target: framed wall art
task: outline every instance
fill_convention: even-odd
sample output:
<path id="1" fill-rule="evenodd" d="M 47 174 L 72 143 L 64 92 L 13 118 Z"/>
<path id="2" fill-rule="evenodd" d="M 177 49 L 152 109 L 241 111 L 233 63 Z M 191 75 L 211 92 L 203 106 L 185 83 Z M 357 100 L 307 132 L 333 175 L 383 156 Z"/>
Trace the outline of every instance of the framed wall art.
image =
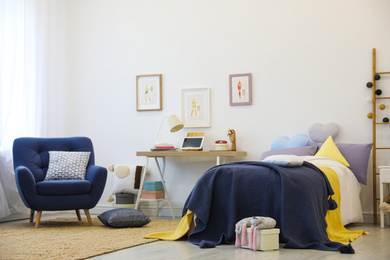
<path id="1" fill-rule="evenodd" d="M 192 127 L 210 127 L 211 123 L 210 116 L 210 88 L 194 88 L 190 89 L 182 89 L 181 97 L 182 107 L 182 121 L 185 127 L 189 128 Z"/>
<path id="2" fill-rule="evenodd" d="M 252 103 L 252 82 L 251 73 L 247 73 L 243 74 L 233 74 L 229 75 L 229 86 L 230 90 L 229 92 L 230 106 L 247 105 L 251 105 Z"/>
<path id="3" fill-rule="evenodd" d="M 152 74 L 148 75 L 136 75 L 136 83 L 137 111 L 145 111 L 162 110 L 162 74 Z"/>

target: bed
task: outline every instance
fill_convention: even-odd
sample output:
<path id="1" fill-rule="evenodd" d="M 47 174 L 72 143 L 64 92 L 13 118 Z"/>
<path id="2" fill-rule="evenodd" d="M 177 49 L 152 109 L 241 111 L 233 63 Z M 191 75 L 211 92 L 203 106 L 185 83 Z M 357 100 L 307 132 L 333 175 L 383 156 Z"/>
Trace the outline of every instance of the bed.
<path id="1" fill-rule="evenodd" d="M 342 252 L 348 243 L 364 233 L 363 231 L 351 232 L 347 241 L 340 242 L 330 241 L 333 223 L 329 224 L 329 215 L 333 214 L 335 222 L 339 221 L 342 228 L 349 223 L 362 222 L 363 218 L 359 195 L 360 191 L 360 183 L 366 184 L 367 166 L 372 144 L 336 144 L 327 140 L 323 145 L 310 143 L 306 146 L 283 149 L 272 150 L 263 154 L 261 160 L 232 163 L 216 166 L 206 171 L 196 184 L 186 201 L 183 210 L 183 215 L 190 211 L 196 215 L 196 226 L 189 236 L 189 242 L 198 245 L 206 241 L 216 244 L 235 244 L 235 223 L 244 218 L 252 216 L 265 216 L 274 218 L 277 223 L 276 228 L 280 229 L 280 243 L 284 244 L 284 248 L 301 248 L 325 250 Z M 267 158 L 276 154 L 291 155 L 301 160 L 302 164 L 298 166 L 284 165 L 267 162 Z M 329 175 L 335 176 L 330 184 Z M 349 233 L 346 229 L 340 233 Z M 334 198 L 338 198 L 336 206 Z M 340 154 L 335 154 L 336 149 Z M 340 155 L 344 160 L 340 160 Z"/>

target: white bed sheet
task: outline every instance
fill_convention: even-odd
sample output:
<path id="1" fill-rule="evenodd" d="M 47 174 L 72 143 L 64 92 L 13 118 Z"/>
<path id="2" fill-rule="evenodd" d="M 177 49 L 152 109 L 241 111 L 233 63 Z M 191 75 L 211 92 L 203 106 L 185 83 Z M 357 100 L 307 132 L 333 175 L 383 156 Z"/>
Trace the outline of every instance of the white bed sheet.
<path id="1" fill-rule="evenodd" d="M 303 160 L 313 164 L 317 166 L 323 166 L 328 167 L 334 170 L 337 174 L 339 178 L 340 186 L 340 191 L 341 201 L 339 207 L 340 207 L 341 217 L 343 225 L 359 222 L 363 222 L 363 217 L 360 196 L 361 187 L 360 184 L 351 170 L 347 167 L 341 164 L 335 160 L 329 158 L 313 156 L 301 156 Z"/>

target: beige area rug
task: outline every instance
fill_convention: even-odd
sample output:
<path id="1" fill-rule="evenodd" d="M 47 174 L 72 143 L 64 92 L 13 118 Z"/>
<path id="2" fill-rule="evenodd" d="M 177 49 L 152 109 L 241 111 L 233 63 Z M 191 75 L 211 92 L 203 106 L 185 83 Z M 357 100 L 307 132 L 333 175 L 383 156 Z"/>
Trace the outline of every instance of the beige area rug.
<path id="1" fill-rule="evenodd" d="M 81 222 L 74 218 L 58 218 L 53 220 L 42 220 L 40 224 L 39 229 L 35 229 L 34 223 L 23 223 L 0 227 L 0 259 L 82 259 L 107 253 L 156 241 L 158 239 L 144 239 L 143 236 L 151 233 L 176 230 L 179 220 L 153 220 L 143 227 L 135 228 L 123 228 L 117 229 L 104 226 L 97 218 L 93 218 L 93 226 L 89 227 L 86 218 Z"/>

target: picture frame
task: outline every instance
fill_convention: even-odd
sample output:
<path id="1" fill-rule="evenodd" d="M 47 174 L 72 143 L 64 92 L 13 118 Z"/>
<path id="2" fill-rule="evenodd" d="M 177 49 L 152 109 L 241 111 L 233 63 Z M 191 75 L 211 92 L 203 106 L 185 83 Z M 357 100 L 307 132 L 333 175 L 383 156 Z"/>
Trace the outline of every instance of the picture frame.
<path id="1" fill-rule="evenodd" d="M 252 78 L 251 73 L 245 73 L 243 74 L 230 74 L 229 77 L 229 98 L 230 106 L 251 105 L 252 103 Z"/>
<path id="2" fill-rule="evenodd" d="M 146 75 L 136 75 L 136 107 L 137 111 L 149 111 L 162 110 L 162 74 L 150 74 Z"/>
<path id="3" fill-rule="evenodd" d="M 211 127 L 210 112 L 210 88 L 192 88 L 190 89 L 182 89 L 181 93 L 182 111 L 182 121 L 185 128 L 198 127 Z"/>

